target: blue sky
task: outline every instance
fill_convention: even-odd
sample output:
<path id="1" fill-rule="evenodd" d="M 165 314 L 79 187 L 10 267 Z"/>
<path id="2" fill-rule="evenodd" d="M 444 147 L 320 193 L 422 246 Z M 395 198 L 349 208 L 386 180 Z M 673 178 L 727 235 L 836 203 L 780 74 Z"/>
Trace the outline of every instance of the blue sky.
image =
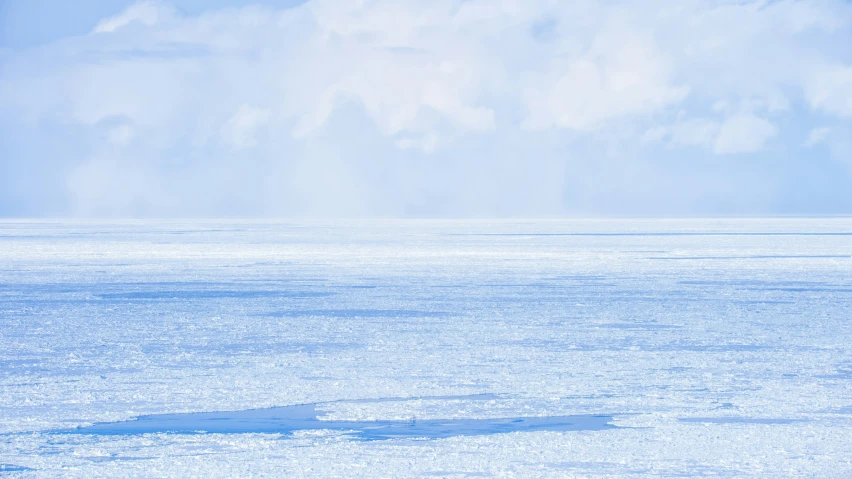
<path id="1" fill-rule="evenodd" d="M 490 1 L 331 1 L 245 2 L 234 0 L 118 1 L 0 0 L 0 216 L 520 216 L 852 214 L 852 4 L 841 1 Z"/>

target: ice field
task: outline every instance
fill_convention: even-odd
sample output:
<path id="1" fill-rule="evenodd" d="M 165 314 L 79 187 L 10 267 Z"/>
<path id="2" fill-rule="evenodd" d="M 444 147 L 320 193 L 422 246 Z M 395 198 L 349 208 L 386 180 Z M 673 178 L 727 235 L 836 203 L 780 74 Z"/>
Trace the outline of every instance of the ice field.
<path id="1" fill-rule="evenodd" d="M 67 222 L 3 220 L 0 229 L 0 477 L 604 477 L 609 476 L 852 477 L 852 218 L 811 219 L 293 222 L 231 221 Z"/>

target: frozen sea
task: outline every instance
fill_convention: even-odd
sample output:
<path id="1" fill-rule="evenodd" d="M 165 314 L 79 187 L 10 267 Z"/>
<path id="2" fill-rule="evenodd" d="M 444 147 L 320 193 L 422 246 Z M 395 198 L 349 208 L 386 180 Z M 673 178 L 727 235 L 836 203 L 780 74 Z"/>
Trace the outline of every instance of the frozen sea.
<path id="1" fill-rule="evenodd" d="M 0 477 L 602 477 L 611 476 L 852 477 L 852 218 L 784 219 L 286 222 L 258 221 L 0 221 Z"/>

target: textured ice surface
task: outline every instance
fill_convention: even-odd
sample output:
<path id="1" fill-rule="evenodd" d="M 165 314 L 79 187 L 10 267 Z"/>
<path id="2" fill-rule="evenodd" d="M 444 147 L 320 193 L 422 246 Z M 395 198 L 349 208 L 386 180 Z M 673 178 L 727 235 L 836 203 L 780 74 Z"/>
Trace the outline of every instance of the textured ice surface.
<path id="1" fill-rule="evenodd" d="M 3 476 L 39 477 L 338 476 L 388 477 L 701 475 L 850 477 L 852 461 L 852 220 L 829 218 L 800 220 L 408 221 L 323 223 L 230 222 L 1 222 L 0 227 L 0 465 Z M 57 431 L 148 416 L 205 413 L 218 418 L 233 412 L 318 403 L 326 422 L 364 424 L 493 424 L 501 419 L 610 416 L 616 428 L 452 436 L 427 440 L 405 437 L 365 442 L 344 430 L 306 428 L 286 433 L 135 434 L 131 435 L 64 434 Z"/>

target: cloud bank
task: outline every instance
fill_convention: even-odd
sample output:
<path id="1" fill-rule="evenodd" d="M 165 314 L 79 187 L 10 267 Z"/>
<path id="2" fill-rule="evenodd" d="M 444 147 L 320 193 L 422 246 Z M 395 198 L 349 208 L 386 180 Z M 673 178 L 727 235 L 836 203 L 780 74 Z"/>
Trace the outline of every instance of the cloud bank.
<path id="1" fill-rule="evenodd" d="M 479 1 L 341 1 L 311 0 L 294 8 L 280 9 L 250 5 L 189 16 L 161 1 L 142 1 L 96 23 L 90 33 L 31 48 L 0 51 L 0 215 L 167 216 L 502 216 L 852 213 L 852 5 L 842 1 L 731 1 L 635 2 Z"/>

